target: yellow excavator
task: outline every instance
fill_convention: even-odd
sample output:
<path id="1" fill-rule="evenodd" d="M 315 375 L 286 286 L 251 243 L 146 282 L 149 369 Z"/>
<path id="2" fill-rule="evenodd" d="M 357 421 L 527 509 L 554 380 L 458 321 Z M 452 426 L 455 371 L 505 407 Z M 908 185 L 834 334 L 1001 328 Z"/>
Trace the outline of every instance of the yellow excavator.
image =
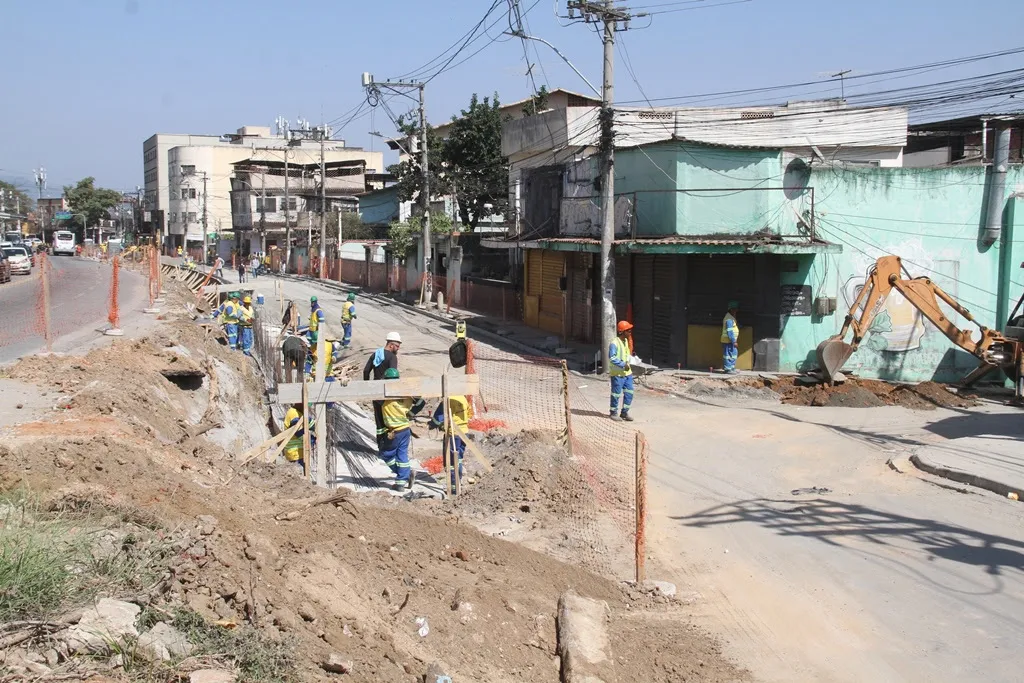
<path id="1" fill-rule="evenodd" d="M 886 256 L 878 259 L 868 279 L 846 317 L 841 331 L 817 346 L 817 361 L 827 382 L 834 383 L 836 376 L 860 344 L 891 291 L 896 290 L 950 340 L 960 348 L 978 358 L 979 366 L 965 377 L 961 384 L 969 386 L 993 370 L 1002 369 L 1015 384 L 1015 399 L 1020 402 L 1024 391 L 1024 330 L 1019 324 L 1024 320 L 1014 317 L 1024 300 L 1023 296 L 1010 316 L 1011 322 L 1002 333 L 985 327 L 974 319 L 970 312 L 927 277 L 910 278 L 902 276 L 906 273 L 898 256 Z M 961 330 L 948 319 L 939 304 L 939 300 L 980 329 L 980 339 L 974 340 L 971 330 Z M 854 333 L 850 344 L 845 339 L 851 328 Z"/>

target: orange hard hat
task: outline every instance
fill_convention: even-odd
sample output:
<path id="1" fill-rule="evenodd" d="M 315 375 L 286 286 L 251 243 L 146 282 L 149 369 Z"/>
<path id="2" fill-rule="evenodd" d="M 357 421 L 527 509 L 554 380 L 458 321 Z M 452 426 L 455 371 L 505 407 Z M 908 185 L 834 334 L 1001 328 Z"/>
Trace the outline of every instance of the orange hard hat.
<path id="1" fill-rule="evenodd" d="M 623 320 L 618 322 L 617 329 L 618 333 L 629 331 L 633 329 L 633 325 L 627 321 Z"/>

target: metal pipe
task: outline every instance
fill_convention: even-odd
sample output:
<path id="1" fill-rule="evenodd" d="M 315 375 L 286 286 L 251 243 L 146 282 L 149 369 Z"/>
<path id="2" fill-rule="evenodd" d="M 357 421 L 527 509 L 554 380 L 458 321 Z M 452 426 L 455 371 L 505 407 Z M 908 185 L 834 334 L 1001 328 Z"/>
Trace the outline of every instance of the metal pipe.
<path id="1" fill-rule="evenodd" d="M 1003 125 L 997 128 L 994 153 L 994 159 L 990 171 L 987 201 L 987 214 L 985 227 L 982 238 L 983 244 L 990 246 L 1000 240 L 1002 229 L 1002 217 L 1005 203 L 1006 178 L 1009 162 L 1010 134 L 1010 127 Z"/>

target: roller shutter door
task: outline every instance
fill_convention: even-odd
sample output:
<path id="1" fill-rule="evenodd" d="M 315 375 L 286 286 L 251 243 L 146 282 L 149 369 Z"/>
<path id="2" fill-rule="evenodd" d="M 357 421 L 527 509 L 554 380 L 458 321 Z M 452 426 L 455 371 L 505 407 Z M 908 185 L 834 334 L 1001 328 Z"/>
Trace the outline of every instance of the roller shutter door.
<path id="1" fill-rule="evenodd" d="M 654 324 L 653 305 L 655 292 L 654 287 L 654 270 L 655 256 L 646 254 L 634 254 L 633 291 L 632 301 L 633 307 L 633 325 L 634 353 L 647 363 L 653 359 L 654 338 Z"/>
<path id="2" fill-rule="evenodd" d="M 593 327 L 590 282 L 592 255 L 588 253 L 576 253 L 570 255 L 568 259 L 568 275 L 570 319 L 570 337 L 575 340 L 587 342 L 591 340 Z"/>
<path id="3" fill-rule="evenodd" d="M 614 300 L 617 320 L 622 320 L 627 319 L 628 307 L 631 295 L 631 258 L 629 255 L 615 256 L 615 291 Z"/>
<path id="4" fill-rule="evenodd" d="M 541 251 L 542 256 L 539 325 L 542 330 L 558 335 L 563 335 L 563 320 L 564 296 L 559 286 L 564 273 L 565 261 L 563 252 L 547 251 Z"/>
<path id="5" fill-rule="evenodd" d="M 675 306 L 675 280 L 674 276 L 676 261 L 679 257 L 674 255 L 657 255 L 654 260 L 653 277 L 653 296 L 652 310 L 653 326 L 652 337 L 653 353 L 652 358 L 656 364 L 671 365 L 679 361 L 673 357 L 672 346 L 673 313 Z"/>

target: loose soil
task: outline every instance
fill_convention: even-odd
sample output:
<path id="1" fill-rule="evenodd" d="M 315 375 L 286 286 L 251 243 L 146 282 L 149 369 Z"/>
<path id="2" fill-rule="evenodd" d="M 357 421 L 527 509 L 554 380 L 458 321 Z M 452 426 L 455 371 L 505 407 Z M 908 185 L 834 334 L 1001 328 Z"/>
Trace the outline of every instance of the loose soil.
<path id="1" fill-rule="evenodd" d="M 318 664 L 334 652 L 353 662 L 350 681 L 420 681 L 429 664 L 437 661 L 455 681 L 559 681 L 554 619 L 558 595 L 567 589 L 608 602 L 617 682 L 738 681 L 748 676 L 723 658 L 716 642 L 693 626 L 683 605 L 643 593 L 460 522 L 461 517 L 479 522 L 516 514 L 527 524 L 550 525 L 553 535 L 568 543 L 559 519 L 579 520 L 590 513 L 572 497 L 574 471 L 550 434 L 494 435 L 509 442 L 492 471 L 452 506 L 430 501 L 410 503 L 379 494 L 343 494 L 327 503 L 326 492 L 303 481 L 293 466 L 240 461 L 240 452 L 268 437 L 261 406 L 262 385 L 249 360 L 219 343 L 220 333 L 184 320 L 170 320 L 147 339 L 118 341 L 83 358 L 26 358 L 7 372 L 10 377 L 41 386 L 55 395 L 55 409 L 44 420 L 12 427 L 3 434 L 4 452 L 0 454 L 0 486 L 134 511 L 157 526 L 186 536 L 171 578 L 152 604 L 163 611 L 186 606 L 208 619 L 251 623 L 266 638 L 292 643 L 301 680 L 325 680 Z M 208 373 L 199 389 L 179 387 L 160 371 L 185 366 Z"/>

